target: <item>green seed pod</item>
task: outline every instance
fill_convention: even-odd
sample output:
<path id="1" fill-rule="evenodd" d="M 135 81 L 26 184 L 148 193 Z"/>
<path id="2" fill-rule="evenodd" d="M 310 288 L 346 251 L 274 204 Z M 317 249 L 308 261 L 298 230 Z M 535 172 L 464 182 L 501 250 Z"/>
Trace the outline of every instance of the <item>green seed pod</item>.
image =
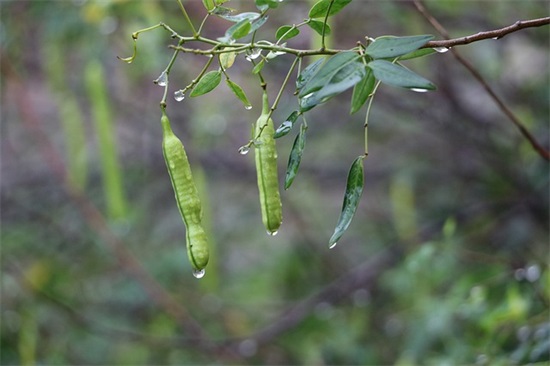
<path id="1" fill-rule="evenodd" d="M 194 183 L 189 162 L 183 145 L 179 139 L 172 131 L 169 120 L 164 111 L 163 112 L 161 122 L 163 130 L 163 153 L 174 191 L 177 204 L 186 228 L 186 242 L 189 259 L 195 271 L 200 271 L 206 267 L 209 259 L 208 242 L 206 234 L 201 224 L 202 214 L 202 208 L 197 189 Z"/>
<path id="2" fill-rule="evenodd" d="M 275 131 L 272 119 L 268 118 L 270 113 L 269 103 L 267 95 L 264 89 L 263 98 L 263 104 L 262 113 L 255 125 L 255 134 L 256 138 L 255 145 L 255 160 L 262 216 L 262 220 L 269 235 L 275 235 L 282 222 L 282 207 L 279 190 L 277 167 L 277 157 L 276 144 L 274 138 Z"/>

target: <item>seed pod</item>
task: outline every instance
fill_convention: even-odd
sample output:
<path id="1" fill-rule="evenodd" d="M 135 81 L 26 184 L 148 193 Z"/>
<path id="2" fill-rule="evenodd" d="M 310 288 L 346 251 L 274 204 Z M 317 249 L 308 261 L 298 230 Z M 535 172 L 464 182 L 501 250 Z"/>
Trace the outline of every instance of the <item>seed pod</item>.
<path id="1" fill-rule="evenodd" d="M 163 109 L 163 114 L 161 120 L 163 131 L 163 140 L 162 145 L 164 157 L 171 180 L 174 191 L 177 204 L 186 228 L 186 241 L 188 256 L 194 270 L 200 271 L 207 265 L 209 257 L 208 244 L 207 236 L 201 224 L 202 214 L 202 208 L 197 189 L 194 183 L 189 162 L 183 145 L 179 139 L 173 132 L 168 118 Z"/>
<path id="2" fill-rule="evenodd" d="M 272 119 L 268 117 L 270 113 L 269 103 L 266 91 L 264 89 L 263 98 L 263 104 L 262 113 L 255 125 L 255 134 L 256 138 L 255 145 L 255 160 L 262 216 L 262 220 L 269 235 L 275 235 L 282 222 L 282 207 L 279 190 L 277 168 L 277 157 L 276 144 L 274 138 L 274 127 Z"/>

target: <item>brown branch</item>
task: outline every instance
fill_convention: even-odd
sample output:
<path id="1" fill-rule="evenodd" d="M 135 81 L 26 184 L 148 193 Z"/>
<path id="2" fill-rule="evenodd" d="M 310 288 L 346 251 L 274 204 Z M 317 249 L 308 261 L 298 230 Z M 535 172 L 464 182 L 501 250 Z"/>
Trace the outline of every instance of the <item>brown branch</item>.
<path id="1" fill-rule="evenodd" d="M 431 24 L 444 36 L 445 40 L 430 41 L 421 48 L 430 48 L 443 47 L 450 48 L 455 46 L 468 44 L 482 40 L 491 39 L 499 39 L 509 34 L 525 28 L 545 26 L 550 24 L 550 17 L 549 17 L 535 19 L 518 21 L 511 25 L 499 29 L 487 31 L 479 32 L 475 34 L 463 37 L 451 39 L 445 29 L 440 24 L 436 27 L 434 23 Z M 425 8 L 420 4 L 423 9 L 425 13 Z M 415 1 L 415 5 L 419 2 Z"/>
<path id="2" fill-rule="evenodd" d="M 499 108 L 518 129 L 523 136 L 527 139 L 537 153 L 546 160 L 550 162 L 550 152 L 538 143 L 534 137 L 514 113 L 508 108 L 506 104 L 489 85 L 483 77 L 470 62 L 461 56 L 455 49 L 451 48 L 451 52 L 458 62 L 462 64 L 482 86 Z M 463 37 L 464 39 L 476 37 L 476 40 L 485 39 L 485 38 L 480 38 L 480 34 L 489 33 L 494 36 L 488 38 L 498 37 L 499 35 L 503 36 L 514 31 L 528 27 L 542 26 L 550 23 L 550 18 L 541 18 L 530 21 L 521 21 L 517 22 L 513 25 L 495 31 L 485 32 L 481 32 L 473 36 Z M 461 40 L 461 38 L 455 40 L 451 39 L 448 32 L 439 21 L 432 16 L 424 6 L 421 0 L 413 0 L 415 7 L 442 36 L 449 41 L 454 41 Z M 443 45 L 433 45 L 430 47 L 450 47 Z M 471 40 L 466 43 L 455 43 L 458 44 L 466 44 L 475 41 Z"/>

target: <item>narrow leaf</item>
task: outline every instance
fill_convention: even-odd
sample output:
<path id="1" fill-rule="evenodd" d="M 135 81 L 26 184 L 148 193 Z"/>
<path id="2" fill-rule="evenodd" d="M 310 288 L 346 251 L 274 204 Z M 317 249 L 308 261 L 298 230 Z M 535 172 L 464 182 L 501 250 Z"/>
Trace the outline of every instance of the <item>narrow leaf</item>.
<path id="1" fill-rule="evenodd" d="M 343 202 L 342 210 L 333 234 L 329 241 L 330 248 L 333 248 L 337 243 L 350 224 L 353 218 L 359 203 L 363 190 L 364 181 L 363 164 L 364 155 L 363 155 L 356 158 L 352 164 L 348 175 L 346 189 Z"/>
<path id="2" fill-rule="evenodd" d="M 255 3 L 258 8 L 263 11 L 268 8 L 277 8 L 278 6 L 282 1 L 283 0 L 255 0 Z"/>
<path id="3" fill-rule="evenodd" d="M 297 174 L 301 161 L 303 153 L 305 147 L 306 137 L 306 132 L 307 128 L 303 123 L 299 133 L 296 137 L 292 148 L 290 153 L 285 178 L 284 190 L 289 188 L 293 182 Z"/>
<path id="4" fill-rule="evenodd" d="M 263 58 L 260 62 L 255 65 L 252 71 L 253 74 L 258 74 L 263 68 L 265 64 L 265 60 Z"/>
<path id="5" fill-rule="evenodd" d="M 362 62 L 354 61 L 344 65 L 344 66 L 335 72 L 322 88 L 312 93 L 306 95 L 300 99 L 300 111 L 304 112 L 311 109 L 317 105 L 322 103 L 350 88 L 362 80 L 366 74 L 366 67 Z"/>
<path id="6" fill-rule="evenodd" d="M 435 90 L 437 87 L 428 80 L 411 71 L 406 68 L 384 60 L 375 60 L 368 63 L 368 67 L 372 69 L 375 77 L 382 82 L 389 85 L 412 89 Z"/>
<path id="7" fill-rule="evenodd" d="M 308 26 L 320 35 L 322 35 L 323 29 L 324 24 L 325 26 L 325 36 L 327 36 L 331 34 L 331 29 L 329 25 L 330 24 L 326 24 L 322 21 L 317 20 L 313 19 L 309 19 L 307 23 Z"/>
<path id="8" fill-rule="evenodd" d="M 218 14 L 220 17 L 229 21 L 235 22 L 237 23 L 242 21 L 243 20 L 247 20 L 252 21 L 260 17 L 260 14 L 255 12 L 245 12 L 238 14 L 234 15 L 228 14 Z"/>
<path id="9" fill-rule="evenodd" d="M 421 57 L 436 53 L 436 51 L 432 48 L 422 48 L 404 55 L 400 56 L 398 60 L 402 61 L 403 60 L 407 60 Z"/>
<path id="10" fill-rule="evenodd" d="M 202 95 L 207 93 L 211 91 L 218 86 L 221 80 L 221 71 L 211 71 L 203 75 L 191 93 L 189 97 L 194 97 Z"/>
<path id="11" fill-rule="evenodd" d="M 375 59 L 386 58 L 391 58 L 404 55 L 416 50 L 427 43 L 427 42 L 435 37 L 431 35 L 422 35 L 418 36 L 408 36 L 404 37 L 384 36 L 378 38 L 365 49 L 365 53 Z"/>
<path id="12" fill-rule="evenodd" d="M 343 9 L 347 5 L 352 1 L 350 0 L 321 0 L 316 3 L 313 6 L 310 10 L 309 15 L 310 18 L 318 18 L 325 17 L 328 10 L 329 12 L 329 17 L 337 13 Z M 329 5 L 332 1 L 332 6 Z M 330 12 L 329 10 L 330 6 Z"/>
<path id="13" fill-rule="evenodd" d="M 225 38 L 230 39 L 236 40 L 248 35 L 249 32 L 251 28 L 251 24 L 249 20 L 250 19 L 244 19 L 230 27 L 225 33 Z"/>
<path id="14" fill-rule="evenodd" d="M 269 16 L 265 15 L 255 20 L 251 23 L 251 28 L 249 32 L 250 33 L 254 32 L 255 31 L 265 24 L 268 19 L 268 17 Z"/>
<path id="15" fill-rule="evenodd" d="M 321 58 L 316 61 L 308 66 L 301 72 L 296 81 L 296 88 L 298 92 L 305 85 L 309 82 L 309 81 L 315 74 L 318 70 L 321 65 L 326 59 L 327 58 Z"/>
<path id="16" fill-rule="evenodd" d="M 320 89 L 326 85 L 337 72 L 348 64 L 356 61 L 360 56 L 354 52 L 349 51 L 347 52 L 342 52 L 333 56 L 328 59 L 303 88 L 300 90 L 299 95 L 301 97 Z"/>
<path id="17" fill-rule="evenodd" d="M 284 25 L 279 28 L 276 33 L 276 38 L 279 40 L 286 40 L 294 37 L 298 35 L 299 35 L 300 32 L 298 28 L 287 25 Z"/>
<path id="18" fill-rule="evenodd" d="M 276 139 L 284 136 L 288 134 L 292 129 L 299 115 L 299 111 L 293 111 L 280 126 L 279 126 L 275 132 L 274 137 Z"/>
<path id="19" fill-rule="evenodd" d="M 375 79 L 371 69 L 367 69 L 366 74 L 361 81 L 354 86 L 351 102 L 351 109 L 350 114 L 356 113 L 365 103 L 368 98 L 372 93 L 374 89 L 376 83 L 376 79 Z"/>
<path id="20" fill-rule="evenodd" d="M 214 1 L 215 0 L 202 0 L 202 2 L 206 9 L 208 11 L 213 10 L 216 5 Z"/>
<path id="21" fill-rule="evenodd" d="M 225 79 L 228 86 L 242 103 L 246 109 L 251 109 L 252 106 L 242 88 L 237 84 L 229 79 Z"/>

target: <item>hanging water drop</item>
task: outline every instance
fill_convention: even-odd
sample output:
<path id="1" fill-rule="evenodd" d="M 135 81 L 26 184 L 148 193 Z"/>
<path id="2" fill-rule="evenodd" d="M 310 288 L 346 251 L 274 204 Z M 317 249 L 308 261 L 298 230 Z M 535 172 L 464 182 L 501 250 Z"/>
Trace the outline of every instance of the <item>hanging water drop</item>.
<path id="1" fill-rule="evenodd" d="M 435 47 L 433 48 L 436 52 L 440 53 L 444 53 L 448 52 L 450 48 L 446 47 Z"/>
<path id="2" fill-rule="evenodd" d="M 278 234 L 278 230 L 273 231 L 269 231 L 268 229 L 267 233 L 268 235 L 273 236 L 277 235 Z"/>
<path id="3" fill-rule="evenodd" d="M 158 78 L 153 81 L 156 84 L 160 86 L 166 86 L 168 81 L 167 75 L 165 70 L 159 76 Z"/>
<path id="4" fill-rule="evenodd" d="M 202 270 L 193 270 L 193 276 L 198 279 L 202 278 L 203 276 L 204 278 L 205 273 L 205 269 L 200 269 Z"/>
<path id="5" fill-rule="evenodd" d="M 251 110 L 252 109 L 252 105 L 248 104 L 243 107 L 247 110 Z"/>
<path id="6" fill-rule="evenodd" d="M 262 50 L 258 48 L 257 48 L 250 51 L 247 51 L 246 60 L 251 62 L 253 60 L 257 59 L 261 54 Z"/>
<path id="7" fill-rule="evenodd" d="M 411 88 L 410 90 L 412 91 L 421 93 L 428 92 L 428 89 L 422 88 Z"/>
<path id="8" fill-rule="evenodd" d="M 245 146 L 241 146 L 238 150 L 239 154 L 244 155 L 248 154 L 248 153 L 250 149 L 251 148 L 247 145 L 243 145 Z"/>
<path id="9" fill-rule="evenodd" d="M 179 102 L 185 99 L 185 95 L 183 90 L 179 90 L 175 92 L 174 93 L 174 99 Z"/>
<path id="10" fill-rule="evenodd" d="M 332 244 L 329 246 L 329 249 L 333 249 L 337 244 L 339 242 L 336 242 Z"/>

